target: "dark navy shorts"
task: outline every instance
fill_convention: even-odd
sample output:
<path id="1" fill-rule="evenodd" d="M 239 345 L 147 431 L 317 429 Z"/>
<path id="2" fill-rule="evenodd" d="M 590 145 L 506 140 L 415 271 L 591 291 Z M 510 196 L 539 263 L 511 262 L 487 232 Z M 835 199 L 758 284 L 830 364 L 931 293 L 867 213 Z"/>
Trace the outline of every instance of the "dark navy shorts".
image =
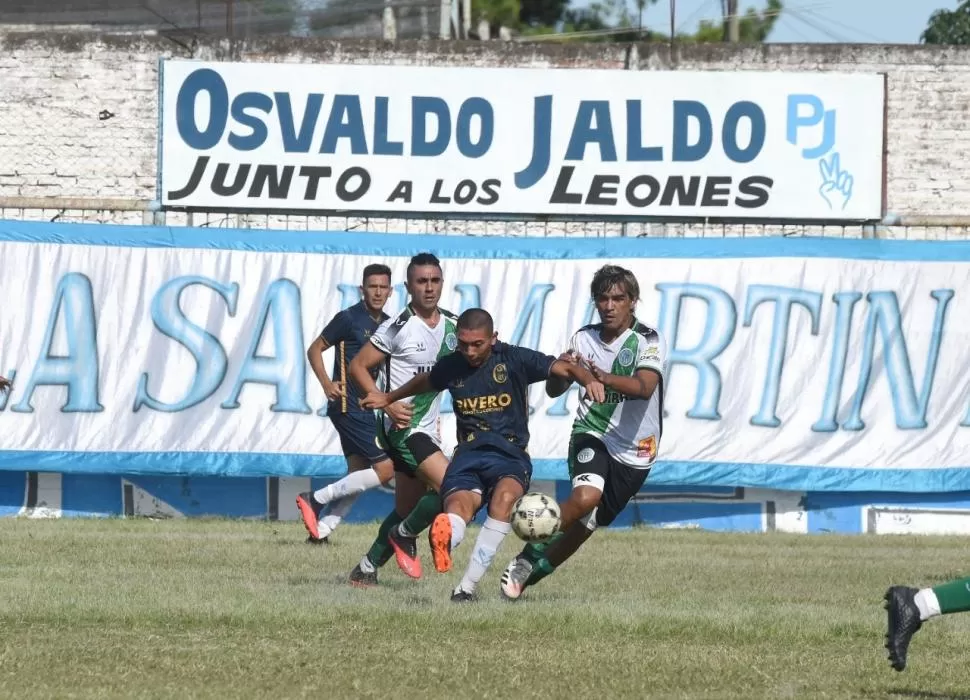
<path id="1" fill-rule="evenodd" d="M 443 498 L 453 491 L 465 490 L 479 492 L 483 497 L 483 502 L 487 502 L 494 488 L 502 478 L 513 478 L 521 484 L 524 490 L 528 491 L 532 474 L 532 464 L 527 454 L 516 456 L 495 448 L 482 446 L 476 449 L 457 449 L 445 473 L 440 492 Z"/>
<path id="2" fill-rule="evenodd" d="M 343 453 L 347 456 L 356 455 L 362 457 L 371 465 L 387 459 L 384 449 L 379 445 L 377 435 L 377 416 L 371 412 L 364 413 L 356 412 L 343 414 L 337 413 L 330 415 L 331 421 L 339 436 Z"/>

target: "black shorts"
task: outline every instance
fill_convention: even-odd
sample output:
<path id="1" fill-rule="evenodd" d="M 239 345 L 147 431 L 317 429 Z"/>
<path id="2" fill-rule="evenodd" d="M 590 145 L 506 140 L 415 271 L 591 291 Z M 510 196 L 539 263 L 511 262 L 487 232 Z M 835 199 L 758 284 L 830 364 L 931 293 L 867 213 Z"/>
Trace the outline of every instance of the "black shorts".
<path id="1" fill-rule="evenodd" d="M 379 442 L 393 462 L 395 472 L 415 476 L 419 465 L 436 452 L 440 452 L 441 448 L 428 434 L 408 428 L 386 431 L 382 419 L 377 426 Z"/>
<path id="2" fill-rule="evenodd" d="M 591 486 L 601 491 L 601 499 L 596 511 L 596 526 L 607 526 L 613 522 L 630 500 L 639 492 L 647 478 L 650 468 L 638 469 L 623 464 L 615 460 L 608 452 L 602 441 L 595 437 L 583 434 L 578 434 L 571 437 L 568 462 L 573 489 L 579 486 Z"/>
<path id="3" fill-rule="evenodd" d="M 339 436 L 342 450 L 345 456 L 358 455 L 372 465 L 388 458 L 384 449 L 380 446 L 377 436 L 377 418 L 374 413 L 353 412 L 355 413 L 335 413 L 330 416 L 331 421 Z"/>

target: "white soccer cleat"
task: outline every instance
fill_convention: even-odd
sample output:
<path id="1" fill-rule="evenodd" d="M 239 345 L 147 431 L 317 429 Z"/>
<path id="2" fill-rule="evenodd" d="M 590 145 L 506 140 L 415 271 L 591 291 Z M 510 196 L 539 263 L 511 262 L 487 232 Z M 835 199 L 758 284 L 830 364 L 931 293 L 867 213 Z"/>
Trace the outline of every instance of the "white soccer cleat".
<path id="1" fill-rule="evenodd" d="M 501 579 L 501 592 L 504 597 L 511 600 L 518 599 L 522 594 L 526 586 L 526 583 L 531 575 L 533 570 L 533 564 L 529 560 L 522 557 L 516 557 L 506 568 L 503 572 Z"/>

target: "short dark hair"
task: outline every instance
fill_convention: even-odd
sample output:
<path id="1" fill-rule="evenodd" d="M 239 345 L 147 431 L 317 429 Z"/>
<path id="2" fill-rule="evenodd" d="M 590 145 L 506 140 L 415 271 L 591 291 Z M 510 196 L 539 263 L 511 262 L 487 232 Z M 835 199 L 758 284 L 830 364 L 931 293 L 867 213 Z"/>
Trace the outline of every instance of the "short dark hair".
<path id="1" fill-rule="evenodd" d="M 461 313 L 457 320 L 457 328 L 460 330 L 467 330 L 471 331 L 478 330 L 485 330 L 487 334 L 491 335 L 494 330 L 494 326 L 492 317 L 486 310 L 479 308 L 470 308 Z"/>
<path id="2" fill-rule="evenodd" d="M 614 286 L 618 286 L 629 296 L 632 301 L 638 301 L 640 292 L 638 282 L 632 271 L 615 265 L 604 265 L 594 274 L 590 289 L 591 295 L 594 299 L 606 293 Z"/>
<path id="3" fill-rule="evenodd" d="M 384 264 L 375 263 L 366 266 L 363 271 L 362 276 L 362 283 L 365 283 L 369 277 L 377 275 L 382 276 L 386 276 L 391 280 L 392 274 L 390 267 Z"/>
<path id="4" fill-rule="evenodd" d="M 441 270 L 441 265 L 439 259 L 431 253 L 419 253 L 411 258 L 407 268 L 406 276 L 409 281 L 414 267 L 421 266 L 434 266 Z"/>

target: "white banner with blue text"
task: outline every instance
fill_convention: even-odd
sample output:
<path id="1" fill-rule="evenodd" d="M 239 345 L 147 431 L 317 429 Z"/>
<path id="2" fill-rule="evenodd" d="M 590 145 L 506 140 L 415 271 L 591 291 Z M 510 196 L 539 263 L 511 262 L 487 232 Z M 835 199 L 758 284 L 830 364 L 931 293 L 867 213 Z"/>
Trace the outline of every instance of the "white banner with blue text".
<path id="1" fill-rule="evenodd" d="M 361 271 L 368 263 L 385 262 L 393 271 L 394 292 L 386 310 L 394 314 L 405 304 L 404 271 L 411 255 L 430 250 L 442 259 L 445 287 L 442 306 L 455 312 L 478 305 L 492 311 L 500 338 L 558 356 L 575 330 L 596 318 L 588 290 L 593 273 L 607 261 L 631 268 L 643 286 L 637 316 L 667 336 L 670 368 L 663 398 L 665 420 L 652 482 L 810 490 L 948 491 L 970 489 L 970 286 L 970 243 L 768 238 L 724 239 L 510 239 L 0 222 L 0 299 L 0 373 L 13 379 L 13 392 L 0 400 L 0 468 L 41 471 L 215 475 L 333 475 L 345 470 L 337 436 L 324 414 L 325 398 L 306 362 L 306 347 L 335 313 L 357 301 Z M 533 457 L 538 478 L 562 478 L 577 390 L 552 400 L 535 384 L 530 395 Z M 454 443 L 454 416 L 447 401 L 442 428 L 447 452 Z"/>
<path id="2" fill-rule="evenodd" d="M 588 216 L 683 217 L 807 220 L 874 220 L 883 215 L 885 76 L 881 74 L 771 71 L 651 71 L 237 63 L 166 59 L 161 73 L 160 200 L 164 206 L 321 211 Z"/>

